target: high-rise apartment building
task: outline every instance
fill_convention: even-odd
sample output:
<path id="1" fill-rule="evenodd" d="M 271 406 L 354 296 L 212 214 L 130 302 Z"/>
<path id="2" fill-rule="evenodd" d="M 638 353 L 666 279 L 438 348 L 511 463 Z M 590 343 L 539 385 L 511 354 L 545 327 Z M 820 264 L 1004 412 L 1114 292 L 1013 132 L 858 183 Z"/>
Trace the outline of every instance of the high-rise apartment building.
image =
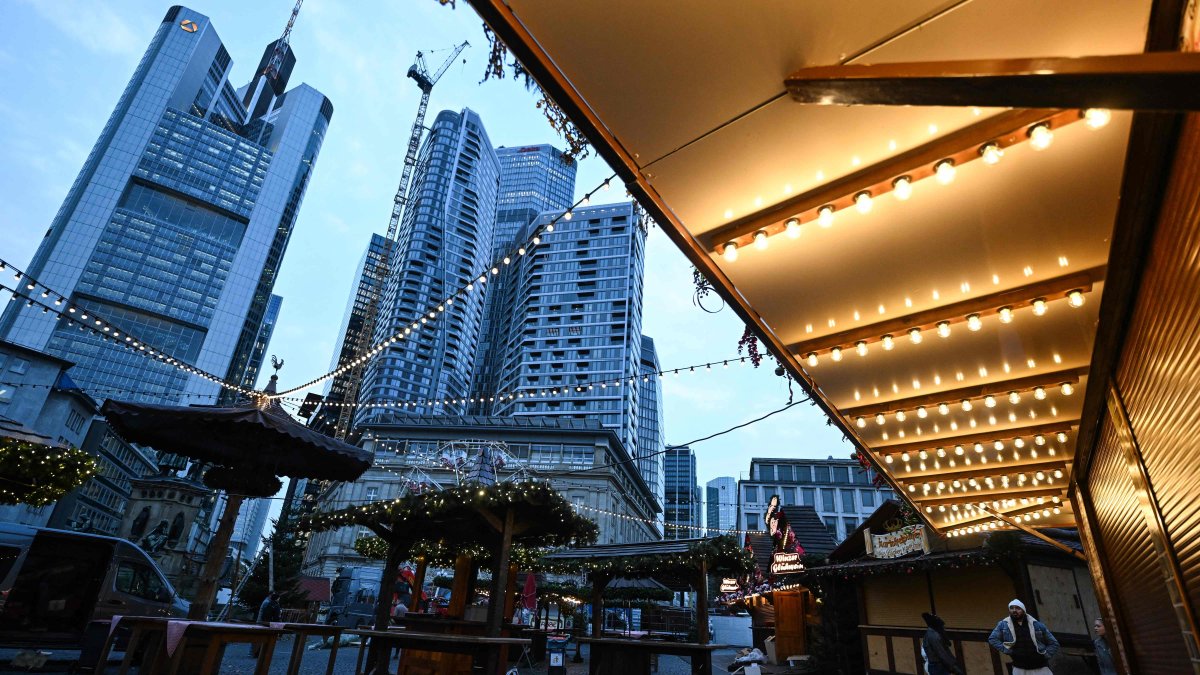
<path id="1" fill-rule="evenodd" d="M 502 350 L 497 381 L 497 391 L 518 396 L 495 401 L 493 415 L 524 415 L 598 419 L 606 428 L 615 430 L 632 457 L 637 456 L 641 354 L 642 293 L 646 231 L 632 202 L 577 208 L 569 222 L 564 221 L 527 254 L 512 264 L 512 302 L 504 308 L 508 331 L 504 340 L 493 348 Z M 531 223 L 520 239 L 543 227 L 560 214 L 547 211 Z M 547 395 L 550 390 L 567 388 L 566 395 Z"/>
<path id="2" fill-rule="evenodd" d="M 889 488 L 874 485 L 874 472 L 862 468 L 855 460 L 830 458 L 825 460 L 792 458 L 752 458 L 749 478 L 739 480 L 739 529 L 754 530 L 763 529 L 763 515 L 772 496 L 778 495 L 783 505 L 813 506 L 835 540 L 841 541 L 852 532 L 884 501 L 895 496 Z"/>
<path id="3" fill-rule="evenodd" d="M 695 537 L 702 535 L 700 509 L 702 499 L 697 477 L 695 453 L 687 446 L 674 446 L 667 448 L 664 458 L 665 499 L 664 507 L 665 525 L 665 537 L 669 539 L 679 539 Z"/>
<path id="4" fill-rule="evenodd" d="M 439 401 L 406 407 L 402 413 L 367 406 L 359 411 L 355 422 L 377 421 L 393 414 L 458 414 L 466 411 L 463 402 L 469 392 L 487 288 L 475 278 L 488 269 L 490 258 L 500 166 L 479 116 L 468 108 L 459 113 L 444 111 L 438 114 L 423 145 L 392 254 L 373 342 L 406 330 L 408 334 L 372 360 L 366 370 L 358 399 L 364 402 L 397 401 L 412 402 Z M 472 282 L 473 289 L 454 298 L 453 304 L 444 304 L 452 293 Z M 461 403 L 440 404 L 445 400 L 457 400 Z"/>
<path id="5" fill-rule="evenodd" d="M 662 370 L 652 338 L 643 335 L 641 339 L 639 394 L 638 406 L 639 413 L 638 442 L 634 451 L 636 464 L 639 472 L 661 505 L 665 500 L 663 468 L 664 464 L 665 434 L 661 380 L 658 374 Z"/>
<path id="6" fill-rule="evenodd" d="M 178 5 L 168 11 L 29 266 L 28 274 L 62 295 L 64 303 L 100 317 L 179 359 L 239 383 L 245 379 L 270 303 L 271 291 L 333 110 L 329 99 L 306 85 L 285 89 L 297 59 L 288 48 L 274 80 L 261 75 L 239 91 L 231 84 L 232 60 L 207 17 Z M 214 395 L 215 385 L 76 329 L 35 308 L 12 302 L 0 320 L 0 337 L 73 361 L 72 375 L 84 390 L 119 390 L 127 397 L 164 402 L 196 401 L 185 394 Z M 262 73 L 276 46 L 270 43 L 254 73 Z"/>
<path id="7" fill-rule="evenodd" d="M 738 498 L 737 481 L 732 477 L 718 477 L 707 482 L 705 488 L 706 526 L 707 536 L 715 536 L 737 527 Z"/>

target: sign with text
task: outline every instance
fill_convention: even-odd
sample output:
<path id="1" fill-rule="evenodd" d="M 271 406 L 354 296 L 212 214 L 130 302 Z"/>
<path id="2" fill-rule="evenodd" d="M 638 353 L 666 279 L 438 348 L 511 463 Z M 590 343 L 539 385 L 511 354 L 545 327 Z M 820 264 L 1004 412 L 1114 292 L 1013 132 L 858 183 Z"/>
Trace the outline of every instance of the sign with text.
<path id="1" fill-rule="evenodd" d="M 741 589 L 736 578 L 723 578 L 720 585 L 720 593 L 733 593 Z"/>
<path id="2" fill-rule="evenodd" d="M 801 560 L 801 554 L 796 552 L 779 552 L 773 554 L 772 561 L 770 567 L 770 574 L 775 575 L 788 574 L 802 572 L 805 568 Z"/>
<path id="3" fill-rule="evenodd" d="M 924 526 L 917 524 L 903 527 L 894 531 L 883 534 L 864 533 L 866 537 L 867 553 L 876 558 L 897 558 L 911 553 L 928 552 L 929 548 Z"/>

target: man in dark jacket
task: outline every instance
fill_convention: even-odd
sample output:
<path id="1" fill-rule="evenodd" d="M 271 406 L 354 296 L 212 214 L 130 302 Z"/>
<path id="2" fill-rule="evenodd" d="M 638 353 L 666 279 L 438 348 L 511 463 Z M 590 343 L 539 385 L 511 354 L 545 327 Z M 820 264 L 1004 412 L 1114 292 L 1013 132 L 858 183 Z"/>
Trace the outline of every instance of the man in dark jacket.
<path id="1" fill-rule="evenodd" d="M 257 622 L 261 624 L 267 624 L 280 621 L 282 614 L 281 606 L 279 602 L 280 594 L 276 592 L 271 592 L 264 600 L 260 606 L 257 617 Z M 259 645 L 251 644 L 251 657 L 258 657 Z"/>
<path id="2" fill-rule="evenodd" d="M 1009 602 L 1009 615 L 998 623 L 989 636 L 988 641 L 992 648 L 1012 658 L 1013 668 L 1013 675 L 1053 675 L 1048 666 L 1049 662 L 1059 650 L 1059 643 L 1045 625 L 1026 613 L 1024 604 L 1017 598 Z"/>
<path id="3" fill-rule="evenodd" d="M 927 629 L 922 642 L 922 648 L 926 661 L 926 670 L 929 675 L 963 675 L 964 671 L 960 667 L 950 649 L 950 643 L 945 634 L 945 625 L 944 620 L 934 614 L 923 612 L 922 617 L 927 625 Z"/>

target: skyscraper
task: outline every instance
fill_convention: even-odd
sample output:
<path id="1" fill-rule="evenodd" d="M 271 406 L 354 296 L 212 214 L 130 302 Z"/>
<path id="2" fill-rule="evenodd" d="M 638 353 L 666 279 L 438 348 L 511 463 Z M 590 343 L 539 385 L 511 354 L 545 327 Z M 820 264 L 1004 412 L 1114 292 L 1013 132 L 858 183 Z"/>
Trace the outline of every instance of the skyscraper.
<path id="1" fill-rule="evenodd" d="M 282 297 L 272 294 L 262 319 L 258 333 L 243 377 L 242 386 L 251 388 L 255 386 L 265 358 L 282 305 Z"/>
<path id="2" fill-rule="evenodd" d="M 261 76 L 238 92 L 230 83 L 232 60 L 207 17 L 178 5 L 168 11 L 29 266 L 29 274 L 62 295 L 64 303 L 103 318 L 179 359 L 240 384 L 247 375 L 281 261 L 332 113 L 330 100 L 305 84 L 285 90 L 296 59 L 287 47 L 275 80 Z M 0 336 L 75 362 L 72 375 L 85 390 L 120 390 L 126 397 L 181 403 L 187 394 L 215 395 L 214 385 L 74 328 L 35 308 L 12 303 L 0 319 Z M 256 72 L 261 73 L 276 49 L 269 44 Z"/>
<path id="3" fill-rule="evenodd" d="M 638 443 L 635 450 L 636 461 L 639 472 L 661 505 L 665 499 L 663 468 L 665 443 L 663 401 L 658 374 L 661 369 L 653 339 L 643 335 L 641 339 L 640 362 L 639 407 Z"/>
<path id="4" fill-rule="evenodd" d="M 696 472 L 696 458 L 694 452 L 687 446 L 673 446 L 666 449 L 664 465 L 665 499 L 664 507 L 666 528 L 665 537 L 669 539 L 679 539 L 699 536 L 703 533 L 700 527 L 700 511 L 701 495 Z"/>
<path id="5" fill-rule="evenodd" d="M 366 370 L 358 399 L 362 401 L 439 401 L 404 408 L 407 414 L 459 414 L 466 411 L 462 403 L 441 405 L 440 401 L 467 398 L 482 319 L 486 284 L 474 280 L 491 262 L 490 256 L 500 166 L 478 114 L 466 108 L 460 113 L 442 111 L 436 118 L 420 152 L 417 169 L 408 190 L 409 199 L 393 249 L 374 336 L 375 342 L 407 329 L 408 335 L 374 358 Z M 356 422 L 378 419 L 392 412 L 367 406 L 359 411 Z M 454 304 L 443 304 L 453 292 L 472 282 L 473 290 L 452 299 Z"/>
<path id="6" fill-rule="evenodd" d="M 230 556 L 239 557 L 248 564 L 252 560 L 259 547 L 267 521 L 272 501 L 268 498 L 248 499 L 244 502 L 238 515 L 230 541 Z"/>
<path id="7" fill-rule="evenodd" d="M 501 349 L 496 390 L 519 397 L 496 401 L 493 414 L 591 418 L 616 431 L 631 456 L 637 456 L 639 406 L 638 401 L 641 366 L 641 336 L 645 230 L 632 202 L 577 208 L 570 222 L 563 222 L 527 254 L 513 262 L 511 302 L 503 308 L 508 334 L 496 348 Z M 534 220 L 524 232 L 543 227 L 560 213 L 547 211 Z M 549 395 L 549 391 L 565 389 L 567 395 Z"/>
<path id="8" fill-rule="evenodd" d="M 709 481 L 706 485 L 705 496 L 707 536 L 716 536 L 732 528 L 736 528 L 738 511 L 738 499 L 737 480 L 732 477 L 719 477 Z"/>

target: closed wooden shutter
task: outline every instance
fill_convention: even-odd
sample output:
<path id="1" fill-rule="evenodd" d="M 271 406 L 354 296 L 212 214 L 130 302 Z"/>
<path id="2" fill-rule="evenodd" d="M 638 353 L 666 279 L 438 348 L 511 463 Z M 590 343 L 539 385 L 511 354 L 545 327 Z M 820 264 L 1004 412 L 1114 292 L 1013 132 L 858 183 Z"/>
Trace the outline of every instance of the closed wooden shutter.
<path id="1" fill-rule="evenodd" d="M 980 567 L 958 570 L 936 570 L 932 575 L 936 611 L 950 629 L 992 629 L 1000 619 L 1007 615 L 1007 603 L 1012 600 L 1015 592 L 1012 580 L 999 567 Z"/>
<path id="2" fill-rule="evenodd" d="M 867 616 L 865 623 L 878 626 L 926 627 L 920 613 L 930 611 L 929 602 L 929 592 L 925 575 L 919 573 L 910 575 L 886 575 L 864 579 L 860 584 L 863 590 Z"/>

